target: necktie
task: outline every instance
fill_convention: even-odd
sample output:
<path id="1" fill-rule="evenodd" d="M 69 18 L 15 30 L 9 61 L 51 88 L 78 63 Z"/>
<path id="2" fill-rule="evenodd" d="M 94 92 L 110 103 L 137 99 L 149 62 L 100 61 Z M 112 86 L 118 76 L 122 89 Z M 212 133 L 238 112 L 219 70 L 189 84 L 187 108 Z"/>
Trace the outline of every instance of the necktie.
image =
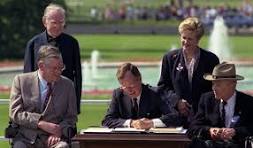
<path id="1" fill-rule="evenodd" d="M 51 83 L 47 83 L 48 88 L 47 91 L 46 97 L 43 105 L 43 109 L 44 111 L 48 103 L 50 97 L 52 93 L 52 84 Z"/>
<path id="2" fill-rule="evenodd" d="M 225 121 L 226 114 L 225 107 L 225 105 L 228 103 L 226 101 L 222 101 L 222 105 L 221 116 L 221 120 L 224 128 L 226 126 Z"/>
<path id="3" fill-rule="evenodd" d="M 136 119 L 138 118 L 138 109 L 139 111 L 138 107 L 137 98 L 133 98 L 133 107 L 132 111 L 133 117 L 131 118 Z"/>

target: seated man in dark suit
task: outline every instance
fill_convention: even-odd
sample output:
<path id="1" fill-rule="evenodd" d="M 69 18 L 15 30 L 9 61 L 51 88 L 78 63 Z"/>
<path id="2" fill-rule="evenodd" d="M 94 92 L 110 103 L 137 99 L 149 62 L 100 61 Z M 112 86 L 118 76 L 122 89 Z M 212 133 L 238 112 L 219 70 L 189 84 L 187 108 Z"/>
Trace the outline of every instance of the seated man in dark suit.
<path id="1" fill-rule="evenodd" d="M 71 80 L 61 75 L 64 67 L 61 54 L 58 48 L 49 45 L 40 47 L 38 54 L 38 71 L 17 75 L 14 79 L 11 90 L 9 115 L 12 122 L 18 125 L 18 133 L 13 139 L 13 148 L 27 148 L 33 147 L 38 148 L 47 147 L 64 148 L 69 146 L 63 139 L 64 130 L 75 126 L 77 120 L 76 99 L 75 91 L 73 83 Z"/>
<path id="2" fill-rule="evenodd" d="M 214 67 L 212 74 L 205 74 L 204 79 L 208 80 L 213 82 L 213 92 L 206 93 L 202 95 L 201 99 L 199 104 L 198 111 L 193 120 L 187 133 L 189 137 L 193 139 L 192 148 L 229 148 L 244 148 L 244 143 L 245 137 L 253 135 L 253 108 L 253 97 L 245 94 L 236 90 L 237 80 L 241 80 L 244 78 L 242 76 L 236 75 L 235 65 L 224 62 Z"/>
<path id="3" fill-rule="evenodd" d="M 121 86 L 120 88 L 114 90 L 113 93 L 112 100 L 106 115 L 102 122 L 102 125 L 108 127 L 112 128 L 119 127 L 133 127 L 139 129 L 149 129 L 152 127 L 158 127 L 175 126 L 179 125 L 181 121 L 180 118 L 176 112 L 172 111 L 160 97 L 156 91 L 151 87 L 147 85 L 142 84 L 142 80 L 141 75 L 137 67 L 129 63 L 124 63 L 126 64 L 121 65 L 118 70 L 116 75 Z"/>

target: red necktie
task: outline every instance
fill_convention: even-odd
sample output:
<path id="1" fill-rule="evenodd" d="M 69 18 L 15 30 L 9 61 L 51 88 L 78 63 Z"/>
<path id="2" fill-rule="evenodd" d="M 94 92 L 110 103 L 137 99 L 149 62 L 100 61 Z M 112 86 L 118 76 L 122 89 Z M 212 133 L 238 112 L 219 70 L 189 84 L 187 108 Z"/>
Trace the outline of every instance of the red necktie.
<path id="1" fill-rule="evenodd" d="M 48 103 L 50 97 L 52 93 L 52 84 L 51 83 L 47 83 L 48 88 L 47 91 L 46 97 L 43 105 L 43 109 L 44 111 Z"/>

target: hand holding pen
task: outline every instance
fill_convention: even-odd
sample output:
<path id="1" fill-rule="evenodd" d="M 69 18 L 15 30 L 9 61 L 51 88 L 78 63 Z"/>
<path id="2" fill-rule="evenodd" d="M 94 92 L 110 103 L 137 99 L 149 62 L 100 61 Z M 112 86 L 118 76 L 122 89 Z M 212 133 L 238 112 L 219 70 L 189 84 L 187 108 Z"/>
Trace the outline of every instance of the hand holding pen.
<path id="1" fill-rule="evenodd" d="M 154 125 L 152 120 L 147 118 L 140 118 L 142 119 L 132 120 L 130 124 L 132 125 L 130 126 L 138 129 L 149 129 L 153 127 Z"/>

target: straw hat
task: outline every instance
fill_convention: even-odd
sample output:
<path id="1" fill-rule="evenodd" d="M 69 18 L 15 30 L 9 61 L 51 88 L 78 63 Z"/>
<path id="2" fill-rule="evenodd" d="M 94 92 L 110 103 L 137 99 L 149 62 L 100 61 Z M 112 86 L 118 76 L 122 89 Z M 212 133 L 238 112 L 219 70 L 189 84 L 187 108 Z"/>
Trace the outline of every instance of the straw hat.
<path id="1" fill-rule="evenodd" d="M 226 62 L 222 62 L 222 63 L 215 66 L 213 70 L 212 74 L 204 74 L 203 78 L 210 81 L 219 80 L 243 80 L 244 78 L 243 76 L 237 75 L 236 76 L 236 72 L 235 65 L 234 64 L 230 64 Z"/>

